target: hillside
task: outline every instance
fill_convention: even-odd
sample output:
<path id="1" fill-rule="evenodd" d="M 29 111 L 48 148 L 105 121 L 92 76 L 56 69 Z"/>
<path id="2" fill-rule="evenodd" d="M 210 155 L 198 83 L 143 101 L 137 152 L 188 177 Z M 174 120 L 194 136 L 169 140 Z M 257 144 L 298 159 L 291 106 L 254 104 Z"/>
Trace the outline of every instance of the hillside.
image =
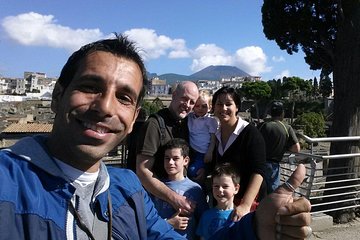
<path id="1" fill-rule="evenodd" d="M 226 66 L 220 65 L 222 66 L 210 66 L 203 69 L 189 76 L 172 73 L 162 74 L 163 75 L 158 75 L 154 73 L 148 73 L 148 77 L 153 77 L 157 76 L 161 79 L 166 80 L 169 85 L 178 81 L 191 80 L 189 81 L 206 80 L 220 80 L 223 78 L 229 78 L 237 76 L 250 76 L 249 74 L 236 67 L 232 66 Z"/>
<path id="2" fill-rule="evenodd" d="M 229 78 L 239 76 L 241 77 L 250 76 L 249 74 L 243 71 L 236 67 L 232 66 L 210 66 L 202 70 L 191 75 L 191 79 L 198 80 L 204 79 L 205 80 L 219 80 L 223 78 Z"/>

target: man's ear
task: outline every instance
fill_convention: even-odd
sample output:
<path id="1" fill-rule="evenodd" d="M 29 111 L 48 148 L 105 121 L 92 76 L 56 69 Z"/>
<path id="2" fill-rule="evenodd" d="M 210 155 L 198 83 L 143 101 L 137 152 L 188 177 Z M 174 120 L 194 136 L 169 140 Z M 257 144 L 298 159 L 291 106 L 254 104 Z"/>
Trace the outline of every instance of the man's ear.
<path id="1" fill-rule="evenodd" d="M 137 109 L 135 111 L 133 120 L 128 132 L 129 135 L 132 131 L 133 130 L 133 126 L 139 114 L 141 107 L 137 107 Z"/>
<path id="2" fill-rule="evenodd" d="M 58 113 L 57 112 L 59 105 L 61 99 L 63 94 L 64 88 L 58 83 L 60 82 L 56 82 L 52 95 L 51 109 L 54 113 Z"/>

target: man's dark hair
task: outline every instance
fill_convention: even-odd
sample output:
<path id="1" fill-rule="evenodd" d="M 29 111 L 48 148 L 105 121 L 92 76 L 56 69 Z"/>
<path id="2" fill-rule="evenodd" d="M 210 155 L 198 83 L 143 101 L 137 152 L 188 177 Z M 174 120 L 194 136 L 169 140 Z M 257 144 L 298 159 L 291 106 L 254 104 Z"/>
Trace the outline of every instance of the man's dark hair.
<path id="1" fill-rule="evenodd" d="M 282 102 L 278 101 L 273 101 L 275 102 L 272 102 L 270 110 L 270 113 L 272 117 L 277 117 L 281 116 L 284 111 L 284 107 Z"/>
<path id="2" fill-rule="evenodd" d="M 178 138 L 173 138 L 166 143 L 163 148 L 164 152 L 167 150 L 176 148 L 180 148 L 182 156 L 186 157 L 189 156 L 189 147 L 188 143 L 184 139 Z"/>
<path id="3" fill-rule="evenodd" d="M 120 34 L 115 33 L 115 38 L 111 39 L 105 39 L 94 42 L 83 46 L 78 50 L 71 55 L 66 63 L 63 68 L 59 77 L 58 82 L 65 90 L 72 80 L 77 70 L 82 59 L 91 53 L 98 51 L 108 52 L 120 57 L 126 58 L 126 59 L 134 61 L 139 67 L 142 73 L 143 85 L 137 100 L 137 106 L 139 106 L 145 94 L 147 82 L 146 70 L 142 59 L 134 42 L 130 41 L 127 37 Z"/>
<path id="4" fill-rule="evenodd" d="M 216 108 L 215 107 L 216 102 L 219 95 L 225 94 L 229 94 L 232 98 L 236 105 L 239 111 L 240 111 L 241 101 L 241 99 L 239 95 L 234 88 L 226 86 L 224 86 L 215 92 L 212 99 L 212 104 L 213 108 L 212 109 Z"/>
<path id="5" fill-rule="evenodd" d="M 226 162 L 224 163 L 223 163 L 216 165 L 212 173 L 212 179 L 214 179 L 214 177 L 219 177 L 223 175 L 230 176 L 234 184 L 240 184 L 240 176 L 236 169 L 231 163 Z"/>

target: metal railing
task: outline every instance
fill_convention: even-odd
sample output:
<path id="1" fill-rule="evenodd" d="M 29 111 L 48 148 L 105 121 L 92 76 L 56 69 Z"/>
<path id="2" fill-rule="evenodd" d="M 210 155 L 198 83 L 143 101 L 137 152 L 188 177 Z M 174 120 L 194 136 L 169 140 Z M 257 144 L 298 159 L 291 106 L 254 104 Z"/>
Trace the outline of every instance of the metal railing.
<path id="1" fill-rule="evenodd" d="M 124 168 L 128 167 L 127 159 L 127 155 L 128 151 L 126 143 L 126 139 L 125 139 L 117 146 L 105 157 L 104 156 L 103 161 L 106 165 L 110 165 Z"/>
<path id="2" fill-rule="evenodd" d="M 360 141 L 360 136 L 352 137 L 311 138 L 301 134 L 299 137 L 309 144 L 309 150 L 303 150 L 299 153 L 293 154 L 285 154 L 281 167 L 281 178 L 284 182 L 291 174 L 299 163 L 303 163 L 306 168 L 306 176 L 304 181 L 296 192 L 296 195 L 305 197 L 309 199 L 312 205 L 312 214 L 317 213 L 323 213 L 336 211 L 346 209 L 360 208 L 360 166 L 355 164 L 355 158 L 360 157 L 360 153 L 354 153 L 330 155 L 328 146 L 321 148 L 315 146 L 321 143 L 328 143 L 342 141 Z M 104 158 L 104 162 L 109 165 L 113 165 L 121 167 L 127 167 L 127 153 L 126 140 L 119 144 L 109 156 Z M 329 168 L 328 166 L 330 161 L 343 161 L 348 158 L 348 165 L 340 164 L 336 167 Z M 339 172 L 334 174 L 337 170 Z"/>
<path id="3" fill-rule="evenodd" d="M 356 141 L 360 142 L 360 136 L 342 137 L 313 138 L 303 135 L 299 137 L 309 144 L 310 148 L 308 152 L 302 151 L 299 153 L 285 155 L 281 167 L 281 178 L 283 182 L 288 178 L 299 163 L 305 164 L 306 170 L 306 178 L 295 194 L 303 196 L 309 199 L 312 205 L 312 214 L 317 213 L 324 213 L 347 209 L 352 209 L 360 207 L 360 167 L 356 158 L 360 157 L 360 153 L 351 153 L 331 155 L 328 147 L 319 150 L 315 147 L 321 143 L 327 143 L 345 141 Z M 337 161 L 330 165 L 330 161 Z M 338 161 L 347 161 L 342 163 Z M 333 166 L 330 169 L 329 165 Z"/>

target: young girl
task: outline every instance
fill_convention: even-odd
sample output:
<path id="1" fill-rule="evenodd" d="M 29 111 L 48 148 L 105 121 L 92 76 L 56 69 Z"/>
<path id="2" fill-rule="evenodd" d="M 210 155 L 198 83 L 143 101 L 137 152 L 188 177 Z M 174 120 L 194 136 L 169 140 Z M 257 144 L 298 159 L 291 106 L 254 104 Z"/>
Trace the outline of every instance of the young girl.
<path id="1" fill-rule="evenodd" d="M 190 145 L 193 151 L 191 155 L 191 162 L 188 169 L 187 176 L 201 185 L 205 184 L 204 183 L 205 177 L 205 163 L 210 163 L 212 160 L 212 156 L 215 145 L 216 140 L 215 133 L 218 127 L 218 121 L 213 117 L 209 115 L 209 113 L 211 106 L 212 97 L 209 92 L 210 91 L 202 90 L 199 93 L 199 97 L 194 105 L 193 112 L 190 113 L 188 117 L 188 122 Z"/>

